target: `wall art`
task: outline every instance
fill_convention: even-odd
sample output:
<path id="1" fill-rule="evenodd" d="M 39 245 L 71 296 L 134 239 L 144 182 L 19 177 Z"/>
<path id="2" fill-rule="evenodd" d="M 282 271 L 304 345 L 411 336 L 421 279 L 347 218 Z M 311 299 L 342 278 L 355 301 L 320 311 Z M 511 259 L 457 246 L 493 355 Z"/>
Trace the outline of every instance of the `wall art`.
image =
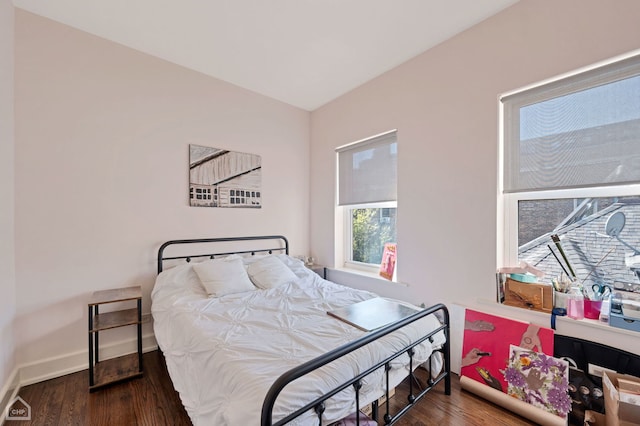
<path id="1" fill-rule="evenodd" d="M 258 155 L 196 145 L 189 145 L 189 206 L 206 207 L 251 208 L 261 208 L 262 204 L 261 179 L 261 157 Z"/>

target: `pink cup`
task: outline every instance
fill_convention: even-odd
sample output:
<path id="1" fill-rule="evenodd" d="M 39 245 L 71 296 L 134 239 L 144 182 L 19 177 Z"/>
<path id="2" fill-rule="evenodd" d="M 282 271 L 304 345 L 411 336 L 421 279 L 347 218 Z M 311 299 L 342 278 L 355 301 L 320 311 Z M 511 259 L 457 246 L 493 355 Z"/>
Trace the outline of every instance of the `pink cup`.
<path id="1" fill-rule="evenodd" d="M 599 319 L 600 311 L 601 311 L 602 301 L 586 300 L 585 298 L 584 303 L 584 317 L 591 319 Z"/>

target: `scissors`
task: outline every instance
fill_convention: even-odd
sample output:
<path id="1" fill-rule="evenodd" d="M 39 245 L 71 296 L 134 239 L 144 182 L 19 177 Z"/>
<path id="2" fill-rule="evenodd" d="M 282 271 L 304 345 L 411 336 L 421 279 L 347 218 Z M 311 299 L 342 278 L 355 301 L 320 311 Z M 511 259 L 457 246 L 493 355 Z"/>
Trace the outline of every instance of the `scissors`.
<path id="1" fill-rule="evenodd" d="M 607 285 L 603 284 L 592 284 L 592 289 L 594 293 L 594 300 L 601 300 L 611 294 L 611 287 Z"/>

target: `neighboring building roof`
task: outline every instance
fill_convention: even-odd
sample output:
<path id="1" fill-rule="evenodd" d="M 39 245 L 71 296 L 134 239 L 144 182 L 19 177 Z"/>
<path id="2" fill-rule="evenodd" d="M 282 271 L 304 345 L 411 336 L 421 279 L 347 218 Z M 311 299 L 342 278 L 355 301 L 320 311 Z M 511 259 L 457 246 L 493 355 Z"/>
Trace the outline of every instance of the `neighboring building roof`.
<path id="1" fill-rule="evenodd" d="M 543 235 L 518 248 L 519 260 L 524 261 L 546 272 L 545 282 L 561 274 L 562 268 L 551 252 L 550 247 L 561 261 L 563 260 L 550 235 L 557 234 L 560 238 L 560 243 L 579 281 L 584 281 L 584 286 L 589 286 L 597 282 L 604 282 L 610 285 L 617 281 L 638 284 L 638 276 L 625 264 L 625 256 L 632 253 L 630 249 L 626 247 L 615 238 L 606 234 L 605 227 L 608 218 L 615 212 L 620 211 L 624 213 L 626 217 L 625 227 L 620 234 L 620 238 L 631 246 L 640 250 L 640 201 L 634 200 L 615 203 L 587 217 L 569 225 Z"/>

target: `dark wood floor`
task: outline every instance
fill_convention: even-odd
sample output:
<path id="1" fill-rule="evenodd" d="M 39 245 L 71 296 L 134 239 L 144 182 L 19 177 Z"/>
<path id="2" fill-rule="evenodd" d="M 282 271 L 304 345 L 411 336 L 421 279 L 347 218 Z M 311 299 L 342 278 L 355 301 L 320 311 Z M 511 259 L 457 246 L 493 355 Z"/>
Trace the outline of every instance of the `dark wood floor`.
<path id="1" fill-rule="evenodd" d="M 144 355 L 145 376 L 141 378 L 107 387 L 92 393 L 88 393 L 88 372 L 83 371 L 21 388 L 19 395 L 32 407 L 32 421 L 7 421 L 5 425 L 105 425 L 114 426 L 123 425 L 178 426 L 191 424 L 166 371 L 163 358 L 158 350 Z M 513 426 L 534 424 L 459 388 L 458 376 L 454 376 L 451 396 L 445 396 L 442 382 L 433 390 L 397 424 L 404 426 L 425 426 L 432 425 L 447 426 L 470 425 Z M 400 385 L 391 401 L 406 397 L 408 385 Z"/>

